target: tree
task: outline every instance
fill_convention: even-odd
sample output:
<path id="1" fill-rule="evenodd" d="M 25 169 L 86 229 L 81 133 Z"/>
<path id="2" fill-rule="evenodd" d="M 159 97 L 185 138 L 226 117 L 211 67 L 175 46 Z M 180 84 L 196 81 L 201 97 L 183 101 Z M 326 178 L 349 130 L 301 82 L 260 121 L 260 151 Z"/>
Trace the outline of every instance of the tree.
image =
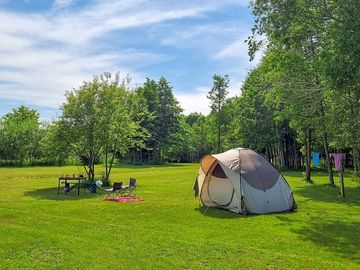
<path id="1" fill-rule="evenodd" d="M 99 114 L 103 132 L 103 141 L 105 149 L 105 181 L 108 182 L 114 160 L 116 155 L 120 155 L 126 153 L 133 144 L 132 140 L 135 135 L 138 126 L 137 122 L 133 121 L 131 112 L 133 108 L 129 106 L 132 104 L 130 103 L 131 97 L 127 91 L 129 85 L 132 79 L 128 76 L 124 79 L 120 81 L 120 74 L 116 73 L 113 80 L 111 73 L 104 73 L 100 75 L 101 87 L 99 94 L 98 106 L 100 107 Z"/>
<path id="2" fill-rule="evenodd" d="M 175 135 L 176 135 L 180 127 L 180 114 L 182 110 L 172 92 L 172 88 L 164 77 L 161 77 L 158 82 L 158 86 L 160 95 L 160 110 L 158 114 L 157 132 L 158 136 L 158 142 L 160 158 L 160 161 L 162 161 L 162 150 L 165 150 L 174 143 L 176 139 Z"/>
<path id="3" fill-rule="evenodd" d="M 137 157 L 139 157 L 139 162 L 142 163 L 143 149 L 147 152 L 150 150 L 147 145 L 146 142 L 151 139 L 151 133 L 144 127 L 153 120 L 153 115 L 148 111 L 147 106 L 146 100 L 145 98 L 138 89 L 133 89 L 128 91 L 129 97 L 129 106 L 132 110 L 129 110 L 129 115 L 136 125 L 136 129 L 133 132 L 131 140 L 132 143 L 131 148 L 133 156 L 133 160 L 134 164 L 137 163 Z"/>
<path id="4" fill-rule="evenodd" d="M 172 88 L 164 77 L 161 77 L 158 82 L 155 81 L 148 78 L 142 87 L 138 90 L 146 101 L 147 107 L 150 117 L 142 122 L 141 126 L 148 130 L 151 136 L 147 142 L 147 147 L 154 150 L 158 162 L 163 162 L 164 158 L 164 154 L 175 142 L 176 138 L 175 138 L 180 126 L 180 114 L 182 110 L 172 92 Z"/>
<path id="5" fill-rule="evenodd" d="M 234 116 L 231 122 L 231 129 L 234 134 L 232 137 L 239 139 L 243 147 L 248 147 L 257 151 L 265 154 L 269 157 L 277 145 L 276 126 L 274 118 L 274 114 L 265 103 L 266 91 L 266 86 L 262 72 L 262 69 L 258 68 L 251 71 L 245 81 L 242 87 L 242 96 L 233 99 L 228 106 L 231 106 Z"/>
<path id="6" fill-rule="evenodd" d="M 62 132 L 61 126 L 58 120 L 52 122 L 44 123 L 42 126 L 42 134 L 40 142 L 40 147 L 41 155 L 47 164 L 51 164 L 64 165 L 66 160 L 71 154 L 71 149 L 67 143 L 63 139 L 64 134 Z"/>
<path id="7" fill-rule="evenodd" d="M 329 19 L 326 24 L 326 30 L 323 45 L 320 54 L 321 58 L 320 67 L 326 85 L 330 90 L 327 96 L 328 99 L 330 114 L 332 114 L 330 128 L 334 135 L 333 146 L 338 149 L 345 148 L 352 148 L 352 152 L 354 160 L 354 170 L 360 173 L 360 94 L 359 90 L 360 86 L 360 34 L 359 30 L 360 24 L 360 18 L 357 11 L 360 9 L 360 2 L 355 0 L 347 0 L 343 1 L 337 0 L 329 2 L 326 8 Z"/>
<path id="8" fill-rule="evenodd" d="M 189 151 L 188 155 L 189 159 L 188 161 L 192 161 L 199 162 L 202 157 L 207 154 L 211 154 L 213 143 L 212 133 L 210 131 L 209 127 L 211 127 L 211 121 L 209 116 L 205 116 L 199 113 L 191 113 L 184 118 L 187 132 L 186 135 L 188 137 L 186 142 L 187 146 L 186 146 Z"/>
<path id="9" fill-rule="evenodd" d="M 168 159 L 173 162 L 188 162 L 192 160 L 192 154 L 195 150 L 193 143 L 194 141 L 194 135 L 193 131 L 189 125 L 186 122 L 187 117 L 185 116 L 181 116 L 180 119 L 180 125 L 178 131 L 174 136 L 175 139 L 173 144 L 169 147 L 168 154 Z"/>
<path id="10" fill-rule="evenodd" d="M 39 149 L 40 133 L 40 128 L 39 115 L 37 111 L 23 106 L 21 106 L 2 117 L 0 128 L 1 136 L 0 134 L 1 148 L 0 152 L 2 159 L 12 160 L 16 162 L 20 165 L 24 165 L 25 161 L 29 163 L 34 163 L 35 159 L 40 155 Z"/>
<path id="11" fill-rule="evenodd" d="M 213 87 L 208 93 L 207 97 L 210 101 L 211 114 L 216 115 L 217 135 L 217 152 L 220 152 L 221 148 L 221 139 L 222 127 L 224 126 L 224 122 L 223 107 L 225 103 L 227 94 L 228 94 L 227 88 L 229 87 L 229 76 L 227 75 L 223 76 L 215 74 L 213 77 Z"/>
<path id="12" fill-rule="evenodd" d="M 125 152 L 130 147 L 131 143 L 130 139 L 135 126 L 128 113 L 130 109 L 127 105 L 128 96 L 125 87 L 125 81 L 120 81 L 120 76 L 117 72 L 114 77 L 109 73 L 105 73 L 98 76 L 94 76 L 93 80 L 89 82 L 84 82 L 82 86 L 66 93 L 66 101 L 61 108 L 62 114 L 60 121 L 61 128 L 65 139 L 72 149 L 82 160 L 86 171 L 90 180 L 94 180 L 95 174 L 95 164 L 102 154 L 105 154 L 107 160 L 107 154 L 112 154 L 109 167 L 106 160 L 106 180 L 109 177 L 115 154 L 119 152 Z"/>
<path id="13" fill-rule="evenodd" d="M 318 110 L 312 113 L 319 119 L 317 128 L 318 132 L 322 134 L 323 142 L 328 168 L 330 184 L 334 184 L 329 154 L 328 131 L 328 126 L 325 108 L 325 88 L 321 81 L 321 75 L 319 72 L 318 65 L 326 31 L 324 28 L 331 19 L 325 0 L 307 1 L 258 0 L 251 3 L 252 11 L 256 18 L 252 36 L 248 41 L 250 49 L 250 55 L 252 59 L 255 51 L 261 46 L 262 41 L 257 40 L 256 36 L 266 34 L 268 40 L 267 45 L 268 49 L 274 49 L 286 54 L 291 57 L 294 56 L 299 61 L 295 64 L 303 68 L 303 73 L 297 74 L 293 77 L 287 77 L 295 88 L 289 88 L 295 91 L 299 90 L 297 95 L 304 93 L 306 98 L 316 93 L 316 99 L 312 96 L 312 106 L 316 103 Z M 312 130 L 315 125 L 308 125 L 304 127 L 305 138 L 306 174 L 305 180 L 310 182 L 310 162 L 311 136 Z"/>

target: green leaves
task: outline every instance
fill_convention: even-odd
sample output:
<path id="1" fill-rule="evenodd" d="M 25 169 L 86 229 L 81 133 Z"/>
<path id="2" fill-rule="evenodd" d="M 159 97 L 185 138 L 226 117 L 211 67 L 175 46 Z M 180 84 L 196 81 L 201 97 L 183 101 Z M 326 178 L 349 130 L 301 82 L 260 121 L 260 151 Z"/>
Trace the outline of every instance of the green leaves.
<path id="1" fill-rule="evenodd" d="M 23 165 L 26 162 L 31 163 L 31 161 L 40 156 L 39 147 L 40 135 L 41 133 L 40 128 L 39 115 L 37 111 L 28 108 L 24 106 L 23 105 L 2 117 L 0 121 L 0 154 L 3 159 L 16 161 L 19 165 Z"/>
<path id="2" fill-rule="evenodd" d="M 223 76 L 215 74 L 213 77 L 213 85 L 212 89 L 208 93 L 207 97 L 210 101 L 211 105 L 210 106 L 212 111 L 210 112 L 214 113 L 218 113 L 222 108 L 225 103 L 226 97 L 228 93 L 227 87 L 228 89 L 229 85 L 229 76 L 227 75 Z"/>
<path id="3" fill-rule="evenodd" d="M 156 153 L 156 158 L 158 162 L 162 162 L 162 152 L 166 153 L 168 149 L 176 143 L 178 133 L 180 129 L 180 114 L 182 110 L 172 92 L 172 88 L 164 77 L 160 77 L 159 81 L 151 80 L 148 77 L 142 88 L 138 89 L 139 95 L 139 99 L 141 99 L 145 107 L 145 104 L 148 113 L 140 125 L 143 129 L 148 131 L 151 136 L 147 136 L 146 145 L 146 149 L 153 149 Z"/>
<path id="4" fill-rule="evenodd" d="M 210 100 L 211 114 L 216 117 L 216 125 L 217 143 L 217 150 L 218 154 L 221 150 L 221 134 L 224 133 L 225 121 L 225 117 L 223 112 L 223 108 L 226 102 L 226 97 L 228 93 L 229 81 L 229 76 L 227 75 L 223 76 L 215 74 L 213 77 L 213 85 L 212 89 L 211 89 L 206 97 Z"/>
<path id="5" fill-rule="evenodd" d="M 85 156 L 89 162 L 89 177 L 93 179 L 95 174 L 94 169 L 95 161 L 104 153 L 111 153 L 114 155 L 118 153 L 125 153 L 132 144 L 132 139 L 133 133 L 137 126 L 135 121 L 131 118 L 129 96 L 126 88 L 128 80 L 121 80 L 118 72 L 114 77 L 109 73 L 104 73 L 99 76 L 95 76 L 91 82 L 86 82 L 78 89 L 66 93 L 67 102 L 62 105 L 62 115 L 60 121 L 61 128 L 66 135 L 64 138 L 78 156 Z"/>

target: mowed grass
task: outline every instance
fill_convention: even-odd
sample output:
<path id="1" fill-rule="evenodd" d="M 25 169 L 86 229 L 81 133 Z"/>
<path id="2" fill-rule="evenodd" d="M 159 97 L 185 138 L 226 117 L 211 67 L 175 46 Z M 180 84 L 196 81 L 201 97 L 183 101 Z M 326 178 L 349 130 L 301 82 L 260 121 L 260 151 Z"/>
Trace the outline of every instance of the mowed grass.
<path id="1" fill-rule="evenodd" d="M 80 167 L 0 168 L 0 269 L 360 269 L 360 189 L 357 183 L 345 177 L 347 199 L 343 200 L 337 195 L 338 189 L 327 185 L 326 174 L 314 173 L 314 184 L 303 183 L 302 172 L 289 172 L 284 174 L 293 190 L 299 209 L 293 213 L 241 216 L 222 210 L 210 209 L 204 214 L 193 194 L 193 184 L 198 168 L 198 164 L 172 164 L 164 166 L 121 166 L 113 169 L 112 180 L 127 180 L 131 177 L 137 178 L 137 195 L 145 201 L 134 203 L 115 203 L 102 200 L 100 194 L 85 193 L 78 196 L 74 190 L 67 196 L 57 193 L 57 175 L 83 172 Z M 98 172 L 104 169 L 98 166 Z"/>

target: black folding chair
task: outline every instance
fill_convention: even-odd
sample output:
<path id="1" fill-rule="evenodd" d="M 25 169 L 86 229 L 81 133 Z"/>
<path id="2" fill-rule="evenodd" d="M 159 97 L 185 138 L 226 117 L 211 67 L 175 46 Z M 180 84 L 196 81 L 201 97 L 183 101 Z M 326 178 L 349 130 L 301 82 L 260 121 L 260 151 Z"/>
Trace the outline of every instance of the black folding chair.
<path id="1" fill-rule="evenodd" d="M 111 197 L 111 194 L 114 198 L 116 194 L 116 196 L 122 195 L 122 194 L 124 190 L 122 184 L 122 182 L 114 182 L 112 188 L 104 189 L 107 195 L 105 196 L 107 197 Z"/>
<path id="2" fill-rule="evenodd" d="M 123 194 L 126 194 L 128 196 L 135 197 L 136 195 L 136 179 L 132 178 L 130 178 L 129 183 L 129 185 L 123 187 Z"/>

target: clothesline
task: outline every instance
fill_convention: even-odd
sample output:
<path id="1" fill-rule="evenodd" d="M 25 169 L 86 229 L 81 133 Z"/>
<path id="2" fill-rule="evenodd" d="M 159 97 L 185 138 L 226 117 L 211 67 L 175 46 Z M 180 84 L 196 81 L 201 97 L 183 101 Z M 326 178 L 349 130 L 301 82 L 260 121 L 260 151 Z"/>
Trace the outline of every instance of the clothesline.
<path id="1" fill-rule="evenodd" d="M 342 171 L 343 169 L 343 160 L 347 159 L 346 158 L 346 153 L 330 153 L 329 156 L 334 159 L 335 167 L 336 170 L 338 171 Z M 312 152 L 313 159 L 313 163 L 315 167 L 318 167 L 320 163 L 320 153 L 318 152 Z"/>

